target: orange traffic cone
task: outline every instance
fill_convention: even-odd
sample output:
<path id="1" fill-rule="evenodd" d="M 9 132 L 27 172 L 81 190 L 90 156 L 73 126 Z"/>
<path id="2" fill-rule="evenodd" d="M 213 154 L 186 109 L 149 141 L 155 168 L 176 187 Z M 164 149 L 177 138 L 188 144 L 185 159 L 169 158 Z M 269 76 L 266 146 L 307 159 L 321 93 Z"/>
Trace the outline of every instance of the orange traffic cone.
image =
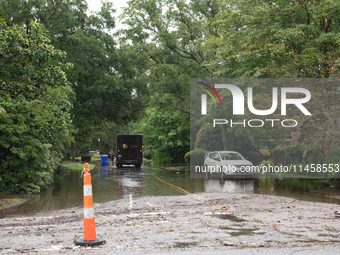
<path id="1" fill-rule="evenodd" d="M 77 245 L 86 246 L 90 246 L 104 244 L 107 242 L 104 239 L 100 238 L 96 238 L 95 221 L 93 205 L 92 186 L 91 180 L 90 167 L 88 163 L 85 163 L 83 166 L 84 178 L 83 176 L 84 186 L 84 222 L 84 239 L 75 239 L 75 244 Z M 84 167 L 87 165 L 87 168 Z"/>

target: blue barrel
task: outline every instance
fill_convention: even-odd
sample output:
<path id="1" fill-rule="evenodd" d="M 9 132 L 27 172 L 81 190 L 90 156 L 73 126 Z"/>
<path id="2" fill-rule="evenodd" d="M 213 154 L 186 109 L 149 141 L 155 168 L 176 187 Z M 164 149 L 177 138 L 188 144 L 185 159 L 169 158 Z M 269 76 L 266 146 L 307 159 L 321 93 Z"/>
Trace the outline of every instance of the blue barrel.
<path id="1" fill-rule="evenodd" d="M 102 167 L 104 165 L 108 165 L 108 155 L 102 155 L 101 157 L 102 165 L 101 163 Z"/>

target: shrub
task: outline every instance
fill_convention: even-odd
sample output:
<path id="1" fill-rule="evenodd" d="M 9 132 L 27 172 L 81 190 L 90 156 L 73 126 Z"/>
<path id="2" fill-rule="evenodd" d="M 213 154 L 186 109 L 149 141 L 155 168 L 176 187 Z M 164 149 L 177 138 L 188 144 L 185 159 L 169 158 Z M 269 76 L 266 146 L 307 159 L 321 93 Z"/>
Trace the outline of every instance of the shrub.
<path id="1" fill-rule="evenodd" d="M 298 145 L 292 145 L 288 146 L 280 147 L 271 150 L 271 155 L 272 161 L 276 164 L 296 164 L 321 163 L 321 158 L 317 150 L 307 149 L 304 148 Z"/>
<path id="2" fill-rule="evenodd" d="M 157 154 L 157 155 L 152 157 L 152 162 L 156 164 L 170 164 L 172 162 L 173 158 L 162 154 Z"/>
<path id="3" fill-rule="evenodd" d="M 261 149 L 260 152 L 263 159 L 263 160 L 267 160 L 270 159 L 271 155 L 270 150 L 266 149 Z"/>
<path id="4" fill-rule="evenodd" d="M 261 161 L 261 156 L 258 152 L 254 151 L 250 151 L 242 155 L 245 157 L 251 162 L 254 164 L 252 165 L 258 165 Z"/>
<path id="5" fill-rule="evenodd" d="M 185 162 L 190 163 L 190 161 L 195 162 L 196 165 L 203 165 L 204 162 L 205 150 L 199 148 L 192 151 L 187 152 L 184 157 L 185 161 Z"/>

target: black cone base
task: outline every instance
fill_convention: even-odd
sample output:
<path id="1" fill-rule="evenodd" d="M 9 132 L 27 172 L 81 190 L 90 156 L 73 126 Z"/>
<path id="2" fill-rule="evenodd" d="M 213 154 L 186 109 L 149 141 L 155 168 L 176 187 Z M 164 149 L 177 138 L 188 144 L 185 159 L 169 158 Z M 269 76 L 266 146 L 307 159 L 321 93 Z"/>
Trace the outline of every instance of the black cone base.
<path id="1" fill-rule="evenodd" d="M 102 245 L 106 243 L 106 241 L 102 238 L 98 238 L 95 240 L 91 241 L 80 239 L 75 239 L 74 241 L 76 245 L 85 246 L 89 246 Z"/>

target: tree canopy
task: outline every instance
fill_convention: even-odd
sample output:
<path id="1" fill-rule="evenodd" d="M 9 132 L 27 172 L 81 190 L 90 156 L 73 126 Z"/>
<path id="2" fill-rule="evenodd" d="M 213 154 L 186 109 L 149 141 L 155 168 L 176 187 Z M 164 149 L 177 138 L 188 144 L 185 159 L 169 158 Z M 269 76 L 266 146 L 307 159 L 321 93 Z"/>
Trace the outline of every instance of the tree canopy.
<path id="1" fill-rule="evenodd" d="M 26 29 L 17 25 L 9 26 L 1 19 L 0 24 L 0 67 L 1 71 L 0 82 L 0 156 L 1 160 L 0 171 L 0 191 L 16 193 L 23 192 L 40 192 L 41 188 L 45 187 L 53 182 L 54 171 L 59 167 L 65 149 L 73 140 L 74 133 L 69 112 L 72 105 L 71 102 L 74 94 L 64 72 L 73 65 L 69 63 L 64 64 L 60 62 L 66 57 L 65 52 L 56 49 L 51 45 L 44 27 L 36 22 L 31 22 Z"/>
<path id="2" fill-rule="evenodd" d="M 339 77 L 339 58 L 340 30 L 339 21 L 340 5 L 339 1 L 333 0 L 308 1 L 294 0 L 290 1 L 252 0 L 243 0 L 239 1 L 229 0 L 220 0 L 219 5 L 221 10 L 214 19 L 210 19 L 209 23 L 217 29 L 218 33 L 209 37 L 207 43 L 215 54 L 209 65 L 214 72 L 214 77 L 261 77 L 280 78 L 285 77 L 318 78 Z"/>
<path id="3" fill-rule="evenodd" d="M 66 71 L 75 93 L 71 117 L 78 132 L 75 137 L 76 146 L 88 140 L 94 128 L 98 128 L 107 122 L 126 123 L 137 118 L 142 103 L 140 97 L 134 96 L 144 94 L 145 83 L 135 81 L 131 82 L 132 78 L 138 75 L 129 66 L 132 56 L 126 61 L 128 53 L 125 48 L 119 49 L 112 35 L 112 30 L 115 25 L 115 20 L 113 15 L 115 11 L 111 2 L 103 1 L 100 11 L 89 14 L 86 0 L 66 0 L 62 1 L 42 0 L 14 0 L 2 0 L 0 4 L 0 14 L 9 25 L 16 24 L 26 28 L 32 20 L 44 24 L 53 45 L 57 48 L 66 52 L 65 61 L 72 63 L 74 67 Z"/>

